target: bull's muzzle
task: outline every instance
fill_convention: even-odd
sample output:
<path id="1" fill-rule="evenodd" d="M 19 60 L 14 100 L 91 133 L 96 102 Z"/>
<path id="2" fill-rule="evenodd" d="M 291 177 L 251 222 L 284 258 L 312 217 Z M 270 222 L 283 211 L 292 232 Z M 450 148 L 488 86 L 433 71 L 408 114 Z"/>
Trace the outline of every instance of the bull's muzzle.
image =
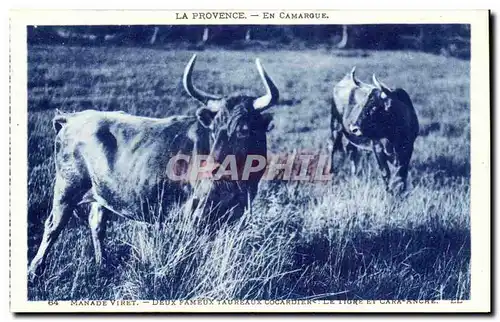
<path id="1" fill-rule="evenodd" d="M 357 136 L 361 136 L 362 134 L 362 132 L 359 126 L 351 124 L 349 127 L 350 132 L 355 135 Z"/>

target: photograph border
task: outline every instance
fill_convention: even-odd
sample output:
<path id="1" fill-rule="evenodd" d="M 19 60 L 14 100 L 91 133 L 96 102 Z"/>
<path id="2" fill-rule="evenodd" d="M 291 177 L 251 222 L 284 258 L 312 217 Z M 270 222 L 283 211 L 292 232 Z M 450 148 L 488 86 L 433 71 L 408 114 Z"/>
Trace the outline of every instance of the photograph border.
<path id="1" fill-rule="evenodd" d="M 491 311 L 491 214 L 490 87 L 489 10 L 436 11 L 350 10 L 215 10 L 219 11 L 266 12 L 326 12 L 330 18 L 314 20 L 300 19 L 289 20 L 278 18 L 266 20 L 250 16 L 244 21 L 236 19 L 222 20 L 216 19 L 199 21 L 174 19 L 176 12 L 197 10 L 186 10 L 136 11 L 94 10 L 42 10 L 15 10 L 10 12 L 10 104 L 9 109 L 10 121 L 10 287 L 12 312 L 112 312 L 118 313 L 131 312 L 184 312 L 188 313 L 219 312 L 246 313 L 250 312 L 269 313 L 285 312 L 320 313 L 354 312 L 358 313 L 393 312 L 487 312 Z M 223 24 L 267 25 L 308 24 L 404 24 L 445 23 L 471 24 L 470 97 L 471 150 L 471 208 L 470 212 L 471 228 L 471 299 L 458 302 L 443 300 L 433 304 L 390 304 L 381 304 L 379 300 L 372 304 L 256 305 L 183 305 L 153 306 L 151 301 L 138 301 L 139 304 L 120 306 L 75 306 L 69 301 L 27 301 L 27 196 L 27 151 L 27 25 L 110 25 L 121 24 L 140 25 L 155 24 L 202 25 Z"/>

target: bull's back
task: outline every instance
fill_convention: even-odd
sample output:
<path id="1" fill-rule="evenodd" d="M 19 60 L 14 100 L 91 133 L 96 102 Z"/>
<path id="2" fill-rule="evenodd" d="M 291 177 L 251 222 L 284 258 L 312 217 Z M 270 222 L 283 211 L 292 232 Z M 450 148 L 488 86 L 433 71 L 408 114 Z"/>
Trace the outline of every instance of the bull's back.
<path id="1" fill-rule="evenodd" d="M 404 89 L 400 88 L 396 88 L 393 92 L 397 99 L 402 102 L 405 110 L 401 112 L 404 114 L 400 117 L 402 122 L 405 122 L 404 126 L 408 128 L 408 134 L 413 141 L 418 136 L 419 130 L 419 126 L 418 117 L 416 111 L 409 95 Z"/>
<path id="2" fill-rule="evenodd" d="M 87 114 L 83 113 L 73 118 L 69 118 L 63 135 L 74 138 L 75 143 L 67 147 L 75 149 L 75 155 L 80 155 L 91 181 L 94 198 L 114 212 L 132 216 L 138 212 L 143 212 L 139 205 L 145 202 L 149 204 L 159 203 L 160 196 L 167 194 L 177 187 L 179 183 L 171 184 L 166 176 L 167 164 L 173 154 L 180 153 L 191 154 L 194 144 L 193 140 L 187 136 L 189 130 L 196 122 L 195 118 L 185 117 L 177 117 L 162 119 L 143 118 L 121 113 L 108 112 Z"/>

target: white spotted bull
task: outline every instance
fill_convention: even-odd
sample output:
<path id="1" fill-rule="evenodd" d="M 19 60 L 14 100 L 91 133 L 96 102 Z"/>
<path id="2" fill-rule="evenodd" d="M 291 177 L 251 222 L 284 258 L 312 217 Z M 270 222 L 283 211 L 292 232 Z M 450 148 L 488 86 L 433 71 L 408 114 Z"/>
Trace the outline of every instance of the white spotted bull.
<path id="1" fill-rule="evenodd" d="M 331 113 L 332 154 L 332 173 L 334 166 L 333 162 L 334 153 L 339 150 L 343 150 L 349 154 L 352 164 L 352 172 L 356 174 L 359 157 L 358 149 L 370 150 L 374 152 L 380 170 L 387 189 L 393 192 L 405 190 L 409 164 L 413 150 L 414 143 L 419 131 L 418 119 L 415 110 L 407 92 L 400 88 L 392 89 L 382 83 L 373 75 L 371 84 L 360 82 L 355 76 L 355 67 L 343 79 L 334 86 Z M 390 165 L 394 166 L 395 172 L 391 179 Z"/>

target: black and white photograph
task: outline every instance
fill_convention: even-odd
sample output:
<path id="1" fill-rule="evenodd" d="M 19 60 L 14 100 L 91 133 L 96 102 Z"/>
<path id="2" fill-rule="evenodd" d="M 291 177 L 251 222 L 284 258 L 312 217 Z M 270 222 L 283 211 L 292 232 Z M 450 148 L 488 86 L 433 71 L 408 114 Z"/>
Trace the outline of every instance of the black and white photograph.
<path id="1" fill-rule="evenodd" d="M 471 64 L 474 54 L 471 23 L 336 23 L 329 20 L 339 12 L 198 12 L 171 12 L 178 24 L 27 24 L 25 28 L 26 154 L 25 166 L 26 214 L 19 214 L 25 225 L 24 253 L 14 254 L 24 258 L 25 301 L 47 303 L 47 311 L 64 302 L 73 310 L 131 307 L 146 303 L 150 309 L 167 311 L 173 305 L 266 305 L 285 312 L 288 305 L 439 305 L 445 301 L 458 305 L 472 300 L 471 229 L 473 202 L 471 178 L 471 162 L 472 112 L 478 109 L 488 113 L 490 107 L 471 104 Z M 242 17 L 259 14 L 260 23 L 246 24 Z M 489 217 L 488 207 L 474 213 L 475 219 Z M 276 16 L 289 24 L 265 23 Z M 225 24 L 222 19 L 241 19 L 239 24 Z M 489 122 L 480 134 L 489 138 Z"/>

